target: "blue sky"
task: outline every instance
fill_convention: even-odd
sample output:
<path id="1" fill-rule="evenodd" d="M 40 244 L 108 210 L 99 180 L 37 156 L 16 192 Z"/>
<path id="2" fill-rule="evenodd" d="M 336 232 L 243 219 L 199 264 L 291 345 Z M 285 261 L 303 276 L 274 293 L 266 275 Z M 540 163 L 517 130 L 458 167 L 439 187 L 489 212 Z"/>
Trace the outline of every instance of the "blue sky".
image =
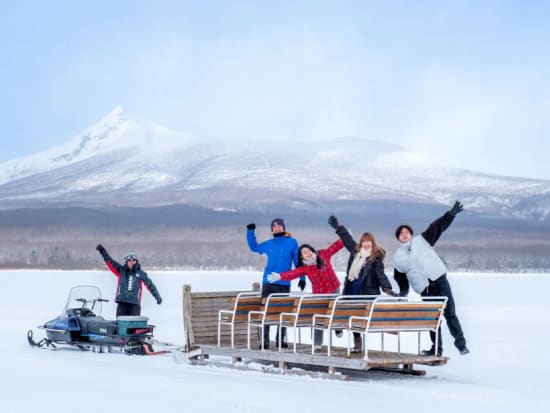
<path id="1" fill-rule="evenodd" d="M 163 125 L 204 138 L 292 139 L 311 141 L 349 135 L 395 143 L 453 166 L 499 174 L 550 179 L 550 24 L 550 2 L 540 1 L 226 1 L 14 1 L 0 0 L 0 49 L 3 61 L 0 65 L 2 161 L 28 155 L 66 141 L 120 104 L 131 117 Z"/>

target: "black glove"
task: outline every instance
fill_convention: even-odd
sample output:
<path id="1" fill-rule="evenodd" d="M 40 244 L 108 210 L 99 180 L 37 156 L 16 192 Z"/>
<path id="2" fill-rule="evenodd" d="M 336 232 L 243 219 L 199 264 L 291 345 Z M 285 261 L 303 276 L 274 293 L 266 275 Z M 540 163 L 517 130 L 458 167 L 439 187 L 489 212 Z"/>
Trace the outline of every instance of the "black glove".
<path id="1" fill-rule="evenodd" d="M 455 203 L 449 212 L 453 217 L 457 215 L 459 213 L 463 211 L 463 206 L 459 201 L 455 201 Z"/>
<path id="2" fill-rule="evenodd" d="M 302 292 L 303 290 L 304 292 L 304 290 L 306 286 L 306 281 L 304 280 L 300 280 L 298 283 L 298 285 Z"/>
<path id="3" fill-rule="evenodd" d="M 159 295 L 159 297 L 157 297 L 156 301 L 159 306 L 162 302 L 162 299 Z"/>
<path id="4" fill-rule="evenodd" d="M 328 222 L 331 227 L 335 229 L 335 230 L 339 228 L 340 225 L 337 218 L 333 215 L 332 215 L 328 218 Z"/>
<path id="5" fill-rule="evenodd" d="M 103 244 L 99 244 L 96 246 L 96 250 L 100 252 L 105 251 L 105 248 L 101 245 Z"/>
<path id="6" fill-rule="evenodd" d="M 382 291 L 384 291 L 384 293 L 390 296 L 394 297 L 398 297 L 400 295 L 398 294 L 391 289 L 390 288 L 386 288 Z"/>
<path id="7" fill-rule="evenodd" d="M 251 223 L 247 225 L 247 229 L 250 230 L 255 230 L 256 226 L 255 223 Z"/>

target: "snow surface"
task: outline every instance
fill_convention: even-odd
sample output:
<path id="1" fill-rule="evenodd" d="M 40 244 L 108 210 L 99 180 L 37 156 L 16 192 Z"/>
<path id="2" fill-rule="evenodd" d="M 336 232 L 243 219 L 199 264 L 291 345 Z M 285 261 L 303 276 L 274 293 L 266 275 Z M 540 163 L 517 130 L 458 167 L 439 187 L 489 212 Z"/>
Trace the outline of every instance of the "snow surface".
<path id="1" fill-rule="evenodd" d="M 381 411 L 456 412 L 549 412 L 550 400 L 547 381 L 550 364 L 550 304 L 547 293 L 550 288 L 550 274 L 450 274 L 457 308 L 471 351 L 468 356 L 460 356 L 454 348 L 446 326 L 443 327 L 445 354 L 451 358 L 446 366 L 426 367 L 427 376 L 417 377 L 367 372 L 348 382 L 298 376 L 268 374 L 258 371 L 240 371 L 216 367 L 195 366 L 179 363 L 170 355 L 148 357 L 92 353 L 68 350 L 52 351 L 31 348 L 26 341 L 26 331 L 52 319 L 62 311 L 69 290 L 73 285 L 99 285 L 104 296 L 112 301 L 116 279 L 106 271 L 6 271 L 0 271 L 4 295 L 0 303 L 0 312 L 4 333 L 0 346 L 1 381 L 0 386 L 0 412 L 180 412 L 290 412 Z M 260 281 L 260 274 L 255 272 L 150 272 L 165 301 L 158 307 L 148 292 L 144 293 L 142 314 L 147 315 L 156 327 L 156 339 L 183 344 L 181 286 L 191 283 L 193 291 L 249 289 L 254 281 Z M 103 316 L 113 318 L 116 305 L 110 302 L 104 306 Z"/>

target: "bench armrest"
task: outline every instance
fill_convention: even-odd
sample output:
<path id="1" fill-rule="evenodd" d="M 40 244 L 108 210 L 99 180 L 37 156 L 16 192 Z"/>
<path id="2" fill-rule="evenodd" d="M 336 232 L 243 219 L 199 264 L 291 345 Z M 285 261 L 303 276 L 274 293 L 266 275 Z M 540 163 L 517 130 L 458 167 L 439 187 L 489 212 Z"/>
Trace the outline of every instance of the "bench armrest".
<path id="1" fill-rule="evenodd" d="M 248 320 L 249 324 L 252 320 L 251 319 L 251 315 L 258 315 L 262 316 L 262 322 L 265 317 L 265 311 L 255 311 L 253 310 L 248 312 Z"/>
<path id="2" fill-rule="evenodd" d="M 224 314 L 234 316 L 234 311 L 232 310 L 219 310 L 218 315 L 218 321 L 222 321 L 222 314 Z"/>
<path id="3" fill-rule="evenodd" d="M 293 317 L 294 321 L 293 324 L 296 325 L 298 317 L 298 314 L 294 313 L 290 313 L 285 312 L 281 313 L 280 314 L 280 324 L 284 323 L 283 322 L 283 319 L 286 318 L 292 319 Z"/>
<path id="4" fill-rule="evenodd" d="M 368 323 L 370 319 L 370 317 L 362 316 L 350 316 L 348 320 L 348 329 L 352 331 L 353 327 L 352 325 L 355 320 L 360 321 L 360 320 L 368 322 L 367 323 L 367 328 L 365 328 L 365 331 L 369 330 L 368 329 Z"/>

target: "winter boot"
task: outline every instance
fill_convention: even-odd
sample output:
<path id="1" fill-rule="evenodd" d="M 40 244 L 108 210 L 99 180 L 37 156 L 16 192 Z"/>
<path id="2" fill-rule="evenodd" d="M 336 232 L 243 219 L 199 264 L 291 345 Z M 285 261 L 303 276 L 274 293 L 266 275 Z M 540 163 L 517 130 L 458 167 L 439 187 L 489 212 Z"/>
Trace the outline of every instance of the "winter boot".
<path id="1" fill-rule="evenodd" d="M 461 355 L 465 355 L 470 353 L 470 349 L 469 351 L 468 347 L 465 346 L 461 348 L 460 347 L 459 351 Z"/>

